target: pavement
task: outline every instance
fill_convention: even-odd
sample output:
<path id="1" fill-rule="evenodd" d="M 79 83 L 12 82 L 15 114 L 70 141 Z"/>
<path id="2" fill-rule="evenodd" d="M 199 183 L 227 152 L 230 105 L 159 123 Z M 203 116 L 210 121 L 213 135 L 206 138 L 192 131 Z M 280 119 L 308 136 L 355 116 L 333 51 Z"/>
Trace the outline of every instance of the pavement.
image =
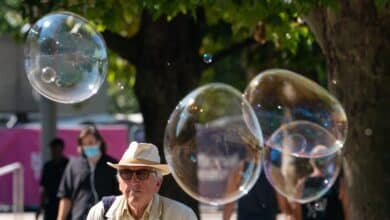
<path id="1" fill-rule="evenodd" d="M 0 213 L 0 220 L 35 220 L 35 214 L 33 213 L 26 212 L 21 214 L 5 213 Z"/>

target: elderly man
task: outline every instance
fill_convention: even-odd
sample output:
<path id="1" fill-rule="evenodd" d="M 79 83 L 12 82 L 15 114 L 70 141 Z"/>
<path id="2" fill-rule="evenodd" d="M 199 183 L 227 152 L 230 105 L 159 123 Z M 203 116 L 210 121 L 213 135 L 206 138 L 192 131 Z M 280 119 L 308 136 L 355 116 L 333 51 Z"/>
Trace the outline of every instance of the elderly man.
<path id="1" fill-rule="evenodd" d="M 157 147 L 153 144 L 132 142 L 122 157 L 119 163 L 115 164 L 108 162 L 107 164 L 111 166 L 117 170 L 117 177 L 119 184 L 119 189 L 123 194 L 119 196 L 107 197 L 91 208 L 88 214 L 87 220 L 101 220 L 105 219 L 120 220 L 124 219 L 135 220 L 152 220 L 156 219 L 169 220 L 188 220 L 197 219 L 196 215 L 190 208 L 183 204 L 173 200 L 161 196 L 157 193 L 162 183 L 163 176 L 170 173 L 168 166 L 160 163 L 160 159 Z"/>

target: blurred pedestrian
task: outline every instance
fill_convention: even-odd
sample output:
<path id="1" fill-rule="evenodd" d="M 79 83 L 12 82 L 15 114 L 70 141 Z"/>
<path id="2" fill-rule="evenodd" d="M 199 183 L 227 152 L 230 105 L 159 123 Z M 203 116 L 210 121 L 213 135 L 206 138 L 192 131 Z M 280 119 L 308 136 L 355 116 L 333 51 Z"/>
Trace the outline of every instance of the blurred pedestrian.
<path id="1" fill-rule="evenodd" d="M 348 206 L 347 199 L 345 191 L 345 186 L 343 173 L 341 172 L 332 186 L 325 194 L 318 199 L 314 201 L 308 203 L 300 204 L 295 202 L 289 201 L 284 197 L 278 194 L 278 201 L 281 208 L 281 215 L 290 217 L 287 219 L 298 220 L 328 220 L 326 219 L 339 220 L 348 219 L 347 212 L 348 212 L 347 207 Z"/>
<path id="2" fill-rule="evenodd" d="M 78 149 L 81 154 L 80 156 L 71 160 L 67 166 L 59 188 L 58 195 L 60 198 L 59 210 L 57 219 L 60 220 L 70 219 L 75 220 L 85 220 L 88 214 L 88 210 L 104 196 L 108 195 L 119 194 L 115 170 L 112 169 L 106 164 L 107 162 L 116 163 L 117 161 L 106 154 L 106 144 L 103 138 L 95 126 L 86 126 L 81 131 L 78 140 Z"/>
<path id="3" fill-rule="evenodd" d="M 168 198 L 159 195 L 158 192 L 161 186 L 163 180 L 163 176 L 170 173 L 168 166 L 160 163 L 160 159 L 157 147 L 153 144 L 132 142 L 118 163 L 107 163 L 111 166 L 116 169 L 119 186 L 122 195 L 118 196 L 104 197 L 103 200 L 90 209 L 87 220 L 101 220 L 105 219 L 118 220 L 132 219 L 143 220 L 150 220 L 154 219 L 167 220 L 193 220 L 197 219 L 196 215 L 190 208 L 183 204 Z"/>
<path id="4" fill-rule="evenodd" d="M 265 174 L 266 173 L 262 172 L 259 177 L 253 188 L 244 196 L 238 200 L 238 208 L 237 212 L 238 220 L 256 220 L 260 219 L 265 220 L 275 220 L 277 215 L 280 210 L 277 199 L 276 194 L 277 194 L 271 185 L 266 178 Z"/>
<path id="5" fill-rule="evenodd" d="M 66 166 L 68 162 L 68 158 L 65 157 L 63 153 L 64 147 L 64 141 L 60 138 L 54 138 L 49 144 L 51 155 L 51 160 L 45 163 L 43 167 L 41 179 L 40 181 L 41 189 L 40 205 L 36 215 L 37 220 L 42 210 L 43 210 L 44 220 L 51 220 L 56 219 L 58 210 L 59 200 L 57 196 L 57 193 L 60 182 Z"/>
<path id="6" fill-rule="evenodd" d="M 345 195 L 345 191 L 344 178 L 342 174 L 340 174 L 333 186 L 320 198 L 312 202 L 306 204 L 302 204 L 302 215 L 303 219 L 308 220 L 327 220 L 325 219 L 339 220 L 348 219 L 346 215 L 347 214 L 346 209 L 347 204 L 343 201 L 346 199 Z"/>

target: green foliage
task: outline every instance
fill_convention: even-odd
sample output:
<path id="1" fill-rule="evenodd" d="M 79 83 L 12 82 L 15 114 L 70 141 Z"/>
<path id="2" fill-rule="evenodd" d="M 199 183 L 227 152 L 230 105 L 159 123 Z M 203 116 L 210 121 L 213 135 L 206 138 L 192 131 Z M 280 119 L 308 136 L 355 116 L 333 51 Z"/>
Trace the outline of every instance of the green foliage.
<path id="1" fill-rule="evenodd" d="M 294 52 L 285 47 L 284 49 L 278 48 L 271 42 L 266 43 L 263 45 L 259 44 L 243 50 L 238 53 L 234 53 L 204 71 L 201 80 L 201 85 L 210 82 L 222 82 L 233 86 L 243 92 L 249 81 L 262 71 L 273 68 L 281 68 L 288 69 L 306 76 L 317 82 L 326 88 L 327 82 L 325 67 L 325 60 L 318 45 L 313 42 L 299 41 Z"/>
<path id="2" fill-rule="evenodd" d="M 241 66 L 240 53 L 235 53 L 212 66 L 212 67 L 207 69 L 203 72 L 200 84 L 205 84 L 211 82 L 219 82 L 231 85 L 241 91 L 245 89 L 247 83 L 245 69 Z"/>
<path id="3" fill-rule="evenodd" d="M 16 38 L 20 35 L 21 28 L 26 22 L 22 15 L 20 8 L 21 6 L 21 1 L 19 0 L 3 0 L 5 1 L 0 1 L 0 36 L 2 32 L 3 33 L 8 33 L 12 35 Z"/>
<path id="4" fill-rule="evenodd" d="M 108 85 L 109 107 L 109 111 L 115 113 L 133 113 L 139 111 L 139 107 L 138 102 L 132 89 L 135 83 L 135 75 L 136 71 L 135 66 L 129 63 L 112 52 L 110 52 L 109 57 L 109 72 L 107 78 Z"/>
<path id="5" fill-rule="evenodd" d="M 203 39 L 203 45 L 199 52 L 201 54 L 206 53 L 215 54 L 232 44 L 239 42 L 244 38 L 249 38 L 256 34 L 256 25 L 260 25 L 259 20 L 264 29 L 265 33 L 259 33 L 263 35 L 264 41 L 239 53 L 235 53 L 204 71 L 201 80 L 202 85 L 210 81 L 217 82 L 223 82 L 232 85 L 241 91 L 245 89 L 247 83 L 254 75 L 266 69 L 273 68 L 284 68 L 293 70 L 315 80 L 323 85 L 326 85 L 325 62 L 320 50 L 316 44 L 313 36 L 296 11 L 289 8 L 290 4 L 283 1 L 258 1 L 254 2 L 248 1 L 225 1 L 218 7 L 213 7 L 206 12 L 210 29 Z M 307 8 L 314 3 L 300 3 L 301 11 Z"/>
<path id="6" fill-rule="evenodd" d="M 54 0 L 39 1 L 3 0 L 0 4 L 0 33 L 12 33 L 22 39 L 23 35 L 22 27 L 26 28 L 39 18 L 49 12 L 65 10 L 79 14 L 93 23 L 99 31 L 108 29 L 125 37 L 133 37 L 141 26 L 142 13 L 146 11 L 155 18 L 165 17 L 169 21 L 179 14 L 190 14 L 199 22 L 203 22 L 199 16 L 203 14 L 206 22 L 202 27 L 202 45 L 198 51 L 200 55 L 207 53 L 213 55 L 225 50 L 231 46 L 247 39 L 254 38 L 258 41 L 258 45 L 242 51 L 234 51 L 219 62 L 210 65 L 204 72 L 200 83 L 206 83 L 211 81 L 228 83 L 243 91 L 252 71 L 258 71 L 274 67 L 287 68 L 300 72 L 312 74 L 312 78 L 319 80 L 325 80 L 324 62 L 320 52 L 316 47 L 314 40 L 307 27 L 299 18 L 300 14 L 308 12 L 312 7 L 321 6 L 327 6 L 337 8 L 337 0 L 303 0 L 299 1 L 285 0 L 64 0 L 60 1 Z M 124 113 L 138 110 L 138 105 L 132 90 L 135 80 L 135 67 L 114 54 L 110 51 L 110 65 L 107 79 L 109 86 L 108 94 L 111 98 L 110 110 Z M 389 0 L 375 0 L 380 5 L 385 5 Z M 256 39 L 257 34 L 261 39 Z"/>
<path id="7" fill-rule="evenodd" d="M 205 29 L 204 46 L 199 52 L 209 51 L 213 52 L 233 43 L 252 36 L 259 21 L 261 21 L 266 25 L 267 29 L 266 39 L 273 42 L 277 47 L 288 48 L 292 51 L 297 50 L 297 43 L 301 38 L 310 37 L 306 26 L 297 24 L 298 13 L 317 5 L 334 5 L 334 0 L 311 0 L 301 1 L 279 0 L 176 0 L 97 0 L 32 1 L 27 3 L 20 0 L 7 0 L 0 4 L 0 12 L 6 15 L 7 22 L 0 22 L 0 31 L 7 32 L 18 30 L 29 21 L 33 21 L 51 11 L 68 10 L 84 16 L 95 24 L 99 31 L 109 29 L 123 36 L 132 37 L 139 28 L 142 11 L 146 10 L 156 18 L 164 15 L 168 21 L 180 13 L 196 15 L 195 11 L 202 8 L 206 17 L 207 25 Z"/>
<path id="8" fill-rule="evenodd" d="M 386 9 L 387 7 L 387 10 L 390 6 L 390 0 L 375 0 L 375 5 L 380 9 Z"/>
<path id="9" fill-rule="evenodd" d="M 168 21 L 172 19 L 179 14 L 185 14 L 190 13 L 195 15 L 194 10 L 199 6 L 201 6 L 204 1 L 198 0 L 147 0 L 145 1 L 141 1 L 142 3 L 143 8 L 149 11 L 149 12 L 153 14 L 154 18 L 157 18 L 165 15 Z"/>
<path id="10" fill-rule="evenodd" d="M 264 41 L 273 42 L 276 48 L 287 49 L 293 53 L 297 52 L 299 41 L 305 41 L 309 44 L 314 43 L 314 38 L 310 33 L 308 28 L 299 17 L 297 12 L 287 6 L 291 5 L 282 1 L 243 1 L 239 4 L 240 1 L 223 1 L 226 3 L 213 7 L 207 8 L 206 13 L 209 26 L 203 41 L 203 46 L 199 53 L 209 52 L 214 53 L 219 50 L 223 49 L 226 45 L 230 45 L 252 36 L 256 33 L 256 29 L 260 21 L 265 27 Z M 304 4 L 300 7 L 309 7 Z"/>

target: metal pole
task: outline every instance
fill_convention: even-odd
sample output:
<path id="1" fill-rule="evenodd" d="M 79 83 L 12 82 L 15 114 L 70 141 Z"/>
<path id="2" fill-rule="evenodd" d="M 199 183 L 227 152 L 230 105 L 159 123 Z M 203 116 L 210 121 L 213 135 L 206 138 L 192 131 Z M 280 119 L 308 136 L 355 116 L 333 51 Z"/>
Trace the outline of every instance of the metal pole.
<path id="1" fill-rule="evenodd" d="M 24 176 L 23 178 L 24 173 L 23 166 L 20 164 L 16 164 L 19 165 L 17 170 L 16 168 L 13 174 L 13 212 L 15 213 L 14 218 L 14 219 L 19 220 L 23 218 L 24 206 Z"/>
<path id="2" fill-rule="evenodd" d="M 41 159 L 42 163 L 43 163 L 49 160 L 51 156 L 50 155 L 49 143 L 56 135 L 56 103 L 42 96 L 40 98 L 40 102 L 41 124 Z"/>
<path id="3" fill-rule="evenodd" d="M 12 173 L 13 180 L 12 185 L 12 210 L 14 214 L 14 219 L 16 220 L 20 220 L 23 218 L 24 204 L 24 172 L 23 165 L 19 162 L 14 162 L 16 163 L 9 164 L 0 168 L 0 176 L 7 175 L 5 174 Z"/>

